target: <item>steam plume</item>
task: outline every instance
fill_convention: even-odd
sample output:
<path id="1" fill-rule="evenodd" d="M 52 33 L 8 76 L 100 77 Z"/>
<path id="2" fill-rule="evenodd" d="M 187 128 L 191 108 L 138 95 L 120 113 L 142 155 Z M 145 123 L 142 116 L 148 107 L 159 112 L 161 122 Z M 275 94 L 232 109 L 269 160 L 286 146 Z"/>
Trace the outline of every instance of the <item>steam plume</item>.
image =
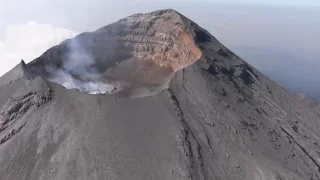
<path id="1" fill-rule="evenodd" d="M 116 88 L 115 86 L 107 82 L 101 77 L 97 68 L 97 65 L 92 55 L 88 53 L 86 48 L 84 48 L 81 42 L 78 38 L 74 38 L 65 42 L 68 50 L 66 54 L 62 57 L 63 63 L 62 67 L 46 66 L 46 70 L 51 74 L 48 80 L 62 85 L 63 86 L 68 89 L 77 89 L 82 92 L 85 92 L 89 94 L 107 94 L 115 92 Z"/>

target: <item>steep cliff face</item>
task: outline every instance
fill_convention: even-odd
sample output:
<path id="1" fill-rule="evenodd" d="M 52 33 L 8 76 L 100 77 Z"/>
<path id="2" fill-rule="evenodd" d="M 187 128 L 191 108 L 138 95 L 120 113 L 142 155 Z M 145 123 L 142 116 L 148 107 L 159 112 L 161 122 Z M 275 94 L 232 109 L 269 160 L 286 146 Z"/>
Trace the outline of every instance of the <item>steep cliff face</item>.
<path id="1" fill-rule="evenodd" d="M 138 96 L 147 96 L 164 88 L 172 77 L 175 72 L 192 64 L 201 58 L 202 53 L 195 41 L 196 34 L 190 20 L 187 19 L 174 11 L 167 10 L 165 11 L 158 11 L 147 14 L 140 14 L 134 15 L 102 28 L 92 33 L 84 33 L 71 40 L 67 40 L 60 45 L 49 50 L 39 58 L 30 64 L 30 68 L 37 72 L 41 75 L 53 81 L 64 85 L 69 88 L 75 88 L 81 91 L 91 92 L 96 92 L 104 88 L 104 93 L 110 93 L 119 92 L 119 94 L 129 96 L 137 96 L 137 92 L 143 91 L 142 95 L 138 93 Z M 85 84 L 89 82 L 95 82 L 96 86 L 93 88 Z M 72 80 L 71 85 L 65 82 Z"/>
<path id="2" fill-rule="evenodd" d="M 317 108 L 311 108 L 263 75 L 225 47 L 206 31 L 190 20 L 173 10 L 163 10 L 150 13 L 133 15 L 91 33 L 85 33 L 52 48 L 28 65 L 22 63 L 0 79 L 0 179 L 84 179 L 109 179 L 113 180 L 134 179 L 170 179 L 203 180 L 208 179 L 283 180 L 320 179 L 320 127 L 319 112 Z"/>

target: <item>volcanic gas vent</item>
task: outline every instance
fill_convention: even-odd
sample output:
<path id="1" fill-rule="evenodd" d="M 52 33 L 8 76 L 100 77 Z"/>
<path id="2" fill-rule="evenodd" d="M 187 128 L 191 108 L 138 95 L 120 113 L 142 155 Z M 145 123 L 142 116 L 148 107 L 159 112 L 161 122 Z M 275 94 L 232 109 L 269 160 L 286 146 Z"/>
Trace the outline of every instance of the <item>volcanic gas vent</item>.
<path id="1" fill-rule="evenodd" d="M 190 65 L 201 58 L 202 53 L 195 43 L 195 33 L 192 25 L 181 15 L 175 11 L 171 10 L 163 10 L 147 14 L 141 14 L 133 15 L 93 32 L 81 34 L 73 39 L 68 40 L 50 49 L 34 61 L 29 65 L 32 70 L 49 80 L 60 84 L 69 89 L 75 88 L 80 91 L 92 94 L 106 94 L 115 93 L 126 96 L 145 96 L 153 94 L 166 87 L 175 72 Z"/>

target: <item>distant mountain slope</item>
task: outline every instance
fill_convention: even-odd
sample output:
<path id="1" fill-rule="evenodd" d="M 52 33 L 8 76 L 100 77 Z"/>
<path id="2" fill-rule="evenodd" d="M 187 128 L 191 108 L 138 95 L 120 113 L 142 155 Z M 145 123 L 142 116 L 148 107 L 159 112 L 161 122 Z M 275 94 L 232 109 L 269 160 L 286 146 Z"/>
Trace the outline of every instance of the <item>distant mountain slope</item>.
<path id="1" fill-rule="evenodd" d="M 179 179 L 194 180 L 214 179 L 225 180 L 283 180 L 320 179 L 320 122 L 317 110 L 309 107 L 292 96 L 284 89 L 256 70 L 225 47 L 206 31 L 190 20 L 173 10 L 163 10 L 144 14 L 137 14 L 126 18 L 92 33 L 85 33 L 52 48 L 24 68 L 23 62 L 11 71 L 15 74 L 31 73 L 31 76 L 9 76 L 0 87 L 0 177 L 5 180 L 26 179 L 65 180 L 74 179 L 81 180 L 98 179 L 123 180 L 160 179 L 175 180 Z M 61 85 L 71 89 L 65 89 Z"/>
<path id="2" fill-rule="evenodd" d="M 252 65 L 268 76 L 275 81 L 293 93 L 302 93 L 307 94 L 315 99 L 320 102 L 320 80 L 318 74 L 319 65 L 306 57 L 301 57 L 291 52 L 287 52 L 270 48 L 262 47 L 246 47 L 236 46 L 231 48 L 233 50 L 239 55 Z"/>

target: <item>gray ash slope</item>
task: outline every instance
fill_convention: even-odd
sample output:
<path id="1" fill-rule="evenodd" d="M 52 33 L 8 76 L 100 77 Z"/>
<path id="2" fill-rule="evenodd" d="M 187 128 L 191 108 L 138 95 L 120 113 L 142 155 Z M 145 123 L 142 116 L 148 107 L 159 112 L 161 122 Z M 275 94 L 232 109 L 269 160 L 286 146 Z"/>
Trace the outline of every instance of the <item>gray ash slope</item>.
<path id="1" fill-rule="evenodd" d="M 226 48 L 207 32 L 194 23 L 173 10 L 163 10 L 145 14 L 134 15 L 92 33 L 84 34 L 91 40 L 103 36 L 106 44 L 111 40 L 120 46 L 103 47 L 111 51 L 113 47 L 117 47 L 117 53 L 109 56 L 115 62 L 101 63 L 97 72 L 101 75 L 99 79 L 110 83 L 119 82 L 121 91 L 106 95 L 90 95 L 74 89 L 68 90 L 58 84 L 49 81 L 51 73 L 45 68 L 48 64 L 55 69 L 63 68 L 63 50 L 66 42 L 49 50 L 39 58 L 26 66 L 23 61 L 0 79 L 0 180 L 38 179 L 53 180 L 71 179 L 84 180 L 104 179 L 117 180 L 167 179 L 220 180 L 320 180 L 320 112 L 319 108 L 310 108 L 307 103 L 299 101 L 284 89 L 256 70 Z M 85 46 L 85 50 L 98 52 L 101 45 Z M 102 52 L 93 58 L 95 63 L 104 61 Z M 93 77 L 80 77 L 75 74 L 70 73 L 76 79 L 90 81 Z M 169 37 L 155 37 L 164 31 Z M 133 83 L 139 83 L 138 88 Z"/>

